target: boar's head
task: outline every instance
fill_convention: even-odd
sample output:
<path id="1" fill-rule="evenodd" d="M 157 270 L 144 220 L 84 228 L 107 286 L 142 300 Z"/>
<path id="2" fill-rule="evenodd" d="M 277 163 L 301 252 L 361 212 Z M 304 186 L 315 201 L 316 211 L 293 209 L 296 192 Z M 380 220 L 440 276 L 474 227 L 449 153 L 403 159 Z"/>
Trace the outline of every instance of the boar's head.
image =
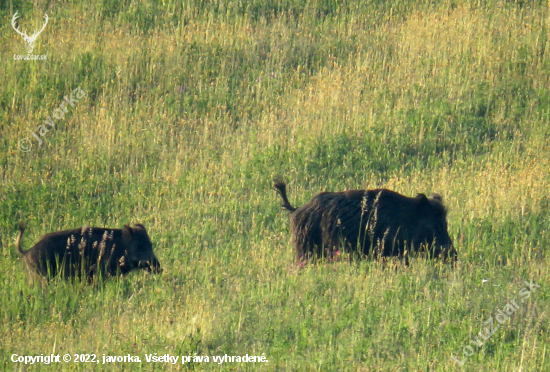
<path id="1" fill-rule="evenodd" d="M 148 271 L 158 273 L 162 271 L 160 264 L 153 251 L 153 247 L 146 230 L 142 224 L 136 224 L 132 227 L 125 225 L 123 229 L 123 237 L 126 248 L 126 256 L 129 261 L 130 266 L 138 268 L 147 269 Z M 125 264 L 129 264 L 126 261 Z"/>
<path id="2" fill-rule="evenodd" d="M 432 195 L 429 199 L 423 194 L 419 194 L 416 198 L 418 208 L 415 220 L 415 236 L 412 238 L 414 243 L 422 245 L 424 251 L 427 249 L 432 257 L 441 257 L 445 261 L 449 260 L 453 262 L 457 261 L 457 254 L 448 232 L 447 219 L 447 210 L 443 205 L 441 196 L 437 194 Z"/>

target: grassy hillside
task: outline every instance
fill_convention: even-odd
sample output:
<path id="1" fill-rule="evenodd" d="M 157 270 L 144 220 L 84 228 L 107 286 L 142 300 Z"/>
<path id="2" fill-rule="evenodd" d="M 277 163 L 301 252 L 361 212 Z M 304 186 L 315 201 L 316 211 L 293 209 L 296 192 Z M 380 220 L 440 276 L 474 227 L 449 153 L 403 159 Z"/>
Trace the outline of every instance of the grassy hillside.
<path id="1" fill-rule="evenodd" d="M 306 1 L 272 0 L 230 1 L 173 1 L 31 2 L 11 0 L 0 3 L 0 52 L 2 59 L 0 82 L 0 370 L 26 370 L 26 365 L 11 362 L 12 355 L 95 354 L 101 363 L 66 363 L 32 365 L 28 370 L 313 371 L 450 371 L 550 371 L 550 216 L 550 16 L 547 1 Z M 386 187 L 407 195 L 440 192 L 449 208 L 449 230 L 460 256 L 457 269 L 418 258 L 407 267 L 368 262 L 307 265 L 301 269 L 294 263 L 287 215 L 272 187 L 272 177 L 281 174 L 289 181 L 289 200 L 298 207 L 322 190 Z M 96 287 L 59 281 L 44 285 L 30 283 L 14 246 L 19 220 L 28 222 L 22 246 L 29 248 L 45 233 L 87 225 L 117 227 L 141 221 L 147 228 L 164 271 L 155 277 L 139 271 Z M 10 20 L 17 10 L 20 30 L 40 29 L 46 12 L 50 21 L 37 39 L 33 54 L 48 56 L 42 61 L 16 60 L 13 56 L 26 54 L 24 40 L 11 27 Z M 519 307 L 482 346 L 475 346 L 488 321 L 514 299 Z M 213 356 L 265 355 L 268 363 L 213 362 Z M 142 363 L 102 363 L 103 355 L 139 355 Z M 144 354 L 180 356 L 176 365 L 147 362 Z M 528 281 L 540 285 L 528 299 L 519 295 Z M 210 361 L 181 364 L 181 356 L 208 356 Z M 73 91 L 74 102 L 59 109 Z"/>

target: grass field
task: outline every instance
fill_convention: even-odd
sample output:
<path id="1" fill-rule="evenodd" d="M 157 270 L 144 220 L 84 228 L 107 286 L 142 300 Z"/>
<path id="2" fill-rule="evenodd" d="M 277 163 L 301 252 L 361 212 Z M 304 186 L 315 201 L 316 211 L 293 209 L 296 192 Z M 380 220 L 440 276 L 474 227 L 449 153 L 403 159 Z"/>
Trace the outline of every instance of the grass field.
<path id="1" fill-rule="evenodd" d="M 113 371 L 452 371 L 550 371 L 550 173 L 550 18 L 548 1 L 412 1 L 345 0 L 139 1 L 60 2 L 7 0 L 0 3 L 0 271 L 0 370 Z M 449 230 L 458 252 L 458 267 L 416 258 L 407 268 L 370 261 L 325 263 L 298 268 L 294 260 L 288 217 L 271 185 L 275 174 L 288 180 L 290 201 L 299 207 L 320 191 L 386 187 L 407 195 L 440 193 L 449 209 Z M 124 224 L 142 222 L 147 228 L 164 271 L 160 276 L 137 271 L 97 287 L 57 280 L 47 285 L 31 283 L 14 247 L 20 219 L 28 223 L 22 246 L 28 250 L 44 233 L 89 225 L 121 228 Z M 95 354 L 100 364 L 67 362 L 29 365 L 12 362 L 12 355 Z M 33 54 L 48 56 L 44 61 L 14 60 L 14 55 L 26 55 L 25 43 L 9 24 L 17 10 L 20 30 L 40 29 L 46 12 L 50 21 L 37 39 Z M 519 305 L 486 341 L 478 334 L 513 300 Z M 214 362 L 212 357 L 247 355 L 264 356 L 269 362 Z M 145 354 L 180 356 L 177 364 L 146 362 Z M 139 356 L 141 363 L 121 362 L 102 364 L 103 356 Z M 84 94 L 61 115 L 60 106 L 78 87 Z M 181 356 L 207 356 L 209 362 L 193 360 L 182 365 Z M 540 286 L 525 297 L 526 281 Z M 42 123 L 52 116 L 53 126 Z"/>

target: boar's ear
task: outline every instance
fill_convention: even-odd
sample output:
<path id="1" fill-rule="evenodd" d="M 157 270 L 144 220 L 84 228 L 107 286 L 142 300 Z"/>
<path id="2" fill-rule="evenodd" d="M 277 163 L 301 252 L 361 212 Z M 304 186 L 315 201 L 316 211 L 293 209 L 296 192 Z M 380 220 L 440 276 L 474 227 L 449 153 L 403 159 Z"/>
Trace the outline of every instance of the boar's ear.
<path id="1" fill-rule="evenodd" d="M 423 210 L 428 207 L 430 206 L 430 204 L 429 200 L 424 193 L 418 193 L 415 199 L 417 203 L 417 206 L 419 210 Z"/>
<path id="2" fill-rule="evenodd" d="M 432 199 L 437 201 L 441 203 L 443 203 L 443 200 L 441 195 L 437 193 L 432 193 L 431 197 Z"/>
<path id="3" fill-rule="evenodd" d="M 133 232 L 132 228 L 128 225 L 124 225 L 123 231 L 123 236 L 124 240 L 129 241 L 131 240 L 134 232 Z"/>
<path id="4" fill-rule="evenodd" d="M 139 223 L 135 224 L 134 225 L 134 229 L 138 228 L 139 229 L 144 230 L 142 231 L 146 232 L 146 230 L 143 224 Z"/>
<path id="5" fill-rule="evenodd" d="M 427 202 L 429 202 L 428 199 L 425 194 L 421 193 L 418 193 L 416 197 L 416 198 L 419 203 L 419 204 Z"/>

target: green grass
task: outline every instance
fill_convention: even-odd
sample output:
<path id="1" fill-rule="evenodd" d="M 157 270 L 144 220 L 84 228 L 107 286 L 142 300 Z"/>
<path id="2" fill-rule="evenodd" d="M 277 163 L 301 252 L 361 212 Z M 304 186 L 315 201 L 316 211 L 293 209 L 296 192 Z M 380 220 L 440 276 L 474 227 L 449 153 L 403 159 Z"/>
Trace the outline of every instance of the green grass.
<path id="1" fill-rule="evenodd" d="M 87 354 L 141 357 L 142 363 L 34 365 L 28 370 L 118 370 L 415 371 L 448 371 L 454 368 L 475 371 L 550 371 L 550 289 L 550 205 L 547 193 L 550 186 L 550 77 L 549 10 L 547 1 L 283 1 L 105 1 L 92 4 L 82 1 L 38 5 L 12 0 L 0 4 L 3 70 L 0 79 L 0 370 L 26 370 L 24 365 L 11 363 L 11 355 Z M 320 263 L 299 268 L 294 261 L 287 213 L 283 211 L 270 179 L 281 174 L 289 181 L 290 202 L 298 207 L 322 190 L 386 187 L 407 195 L 439 192 L 449 209 L 449 230 L 459 254 L 458 268 L 415 258 L 408 267 L 371 261 Z M 93 286 L 56 280 L 48 285 L 30 282 L 14 246 L 19 220 L 28 222 L 22 246 L 29 248 L 45 233 L 87 225 L 117 227 L 140 221 L 146 226 L 165 272 L 155 276 L 138 272 Z M 531 279 L 540 286 L 481 348 L 469 343 L 486 327 L 483 323 L 516 297 Z M 15 61 L 12 55 L 25 53 L 24 42 L 7 21 L 18 11 L 20 29 L 36 30 L 46 12 L 51 20 L 36 42 L 34 54 L 47 54 L 47 61 Z M 87 93 L 43 138 L 41 147 L 31 134 L 78 86 Z M 265 355 L 269 363 L 213 363 L 212 356 Z M 177 365 L 145 362 L 145 354 L 180 355 Z M 463 359 L 463 347 L 470 345 L 475 351 L 460 368 L 450 356 Z M 210 356 L 210 363 L 181 363 L 182 356 Z M 26 137 L 34 144 L 30 152 L 19 151 L 18 142 Z"/>

